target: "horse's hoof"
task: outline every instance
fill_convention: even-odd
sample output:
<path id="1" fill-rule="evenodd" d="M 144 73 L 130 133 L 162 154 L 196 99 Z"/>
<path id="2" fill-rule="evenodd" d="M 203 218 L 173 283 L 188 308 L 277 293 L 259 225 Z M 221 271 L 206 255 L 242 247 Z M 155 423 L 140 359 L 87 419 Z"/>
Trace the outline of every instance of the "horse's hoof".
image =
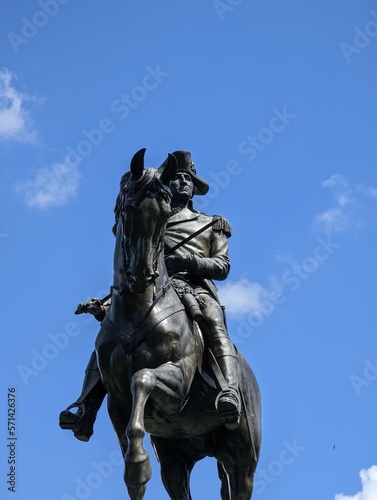
<path id="1" fill-rule="evenodd" d="M 135 487 L 140 486 L 148 482 L 151 478 L 152 474 L 152 470 L 148 453 L 146 451 L 146 458 L 138 462 L 125 460 L 125 470 L 124 479 L 127 486 Z"/>

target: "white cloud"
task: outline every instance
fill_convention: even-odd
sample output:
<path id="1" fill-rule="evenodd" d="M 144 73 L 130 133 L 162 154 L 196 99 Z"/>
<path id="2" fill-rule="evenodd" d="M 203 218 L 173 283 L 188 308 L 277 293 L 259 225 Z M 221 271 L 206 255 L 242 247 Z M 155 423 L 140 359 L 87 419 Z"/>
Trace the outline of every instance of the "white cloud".
<path id="1" fill-rule="evenodd" d="M 28 102 L 37 100 L 34 97 L 20 93 L 12 84 L 12 80 L 17 77 L 7 69 L 2 69 L 0 72 L 0 140 L 13 140 L 35 144 L 37 142 L 38 134 L 28 111 L 24 105 Z"/>
<path id="2" fill-rule="evenodd" d="M 348 184 L 345 176 L 341 174 L 335 174 L 329 178 L 322 183 L 322 187 L 329 188 L 332 190 L 334 199 L 337 204 L 341 207 L 343 207 L 350 203 L 354 202 L 352 195 L 352 191 Z"/>
<path id="3" fill-rule="evenodd" d="M 347 226 L 349 221 L 349 217 L 345 214 L 341 208 L 331 208 L 315 216 L 314 221 L 315 225 L 323 227 L 326 233 L 337 232 L 341 232 L 345 230 Z"/>
<path id="4" fill-rule="evenodd" d="M 257 282 L 251 282 L 243 278 L 238 281 L 233 283 L 229 282 L 219 286 L 219 294 L 221 301 L 226 307 L 227 313 L 235 315 L 241 315 L 251 313 L 259 313 L 264 314 L 266 311 L 267 303 L 268 301 L 268 307 L 271 308 L 271 300 L 279 293 L 281 286 L 276 282 L 272 282 L 269 289 L 265 288 Z M 269 313 L 271 312 L 269 308 Z"/>
<path id="5" fill-rule="evenodd" d="M 295 259 L 293 253 L 289 253 L 278 250 L 278 251 L 275 252 L 274 256 L 277 261 L 284 264 L 288 264 L 290 265 L 295 262 Z"/>
<path id="6" fill-rule="evenodd" d="M 360 471 L 360 475 L 362 486 L 362 490 L 354 495 L 350 496 L 342 494 L 337 494 L 334 500 L 377 500 L 377 465 L 373 465 L 368 469 L 364 469 Z"/>
<path id="7" fill-rule="evenodd" d="M 45 209 L 44 208 L 61 206 L 68 202 L 77 192 L 80 175 L 76 167 L 69 166 L 65 163 L 55 163 L 50 167 L 37 170 L 34 179 L 25 181 L 17 187 L 17 191 L 22 193 L 24 197 L 24 202 L 28 207 Z"/>
<path id="8" fill-rule="evenodd" d="M 377 199 L 377 188 L 370 186 L 363 185 L 359 185 L 358 188 L 357 188 L 360 193 L 368 197 L 373 199 Z"/>
<path id="9" fill-rule="evenodd" d="M 322 182 L 321 186 L 324 188 L 330 189 L 332 194 L 335 205 L 315 216 L 313 222 L 314 226 L 323 230 L 328 234 L 335 232 L 339 233 L 346 230 L 350 222 L 350 206 L 354 205 L 355 201 L 352 190 L 345 176 L 341 174 L 335 174 Z"/>

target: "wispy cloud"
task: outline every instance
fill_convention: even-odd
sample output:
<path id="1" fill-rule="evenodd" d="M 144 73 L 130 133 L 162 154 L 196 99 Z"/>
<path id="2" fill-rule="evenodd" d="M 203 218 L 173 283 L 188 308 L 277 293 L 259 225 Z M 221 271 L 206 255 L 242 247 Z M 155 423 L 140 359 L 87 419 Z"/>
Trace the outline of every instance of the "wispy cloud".
<path id="1" fill-rule="evenodd" d="M 347 179 L 343 174 L 335 174 L 322 182 L 321 187 L 330 190 L 333 199 L 334 205 L 330 207 L 326 210 L 318 214 L 314 217 L 313 226 L 322 230 L 327 234 L 344 232 L 348 227 L 351 221 L 351 209 L 355 203 L 355 197 Z"/>
<path id="2" fill-rule="evenodd" d="M 13 86 L 12 81 L 16 79 L 14 74 L 5 68 L 0 71 L 0 140 L 5 141 L 11 140 L 21 142 L 35 144 L 38 142 L 38 132 L 27 108 L 27 103 L 34 102 L 38 100 L 34 97 L 20 92 Z"/>
<path id="3" fill-rule="evenodd" d="M 350 496 L 342 494 L 337 494 L 334 500 L 377 500 L 377 465 L 372 465 L 369 469 L 365 469 L 361 470 L 359 474 L 361 479 L 362 485 L 362 490 L 354 495 Z"/>
<path id="4" fill-rule="evenodd" d="M 67 159 L 61 162 L 55 162 L 47 167 L 36 170 L 33 179 L 29 179 L 19 183 L 16 187 L 16 191 L 22 194 L 24 202 L 29 207 L 42 209 L 64 205 L 76 194 L 80 176 L 78 169 L 70 165 Z M 37 98 L 18 91 L 14 83 L 17 79 L 15 75 L 4 67 L 0 72 L 0 141 L 6 142 L 13 141 L 27 143 L 35 145 L 39 144 L 39 134 L 30 115 L 29 104 L 38 102 Z"/>
<path id="5" fill-rule="evenodd" d="M 335 207 L 327 210 L 315 216 L 314 221 L 314 225 L 322 227 L 327 234 L 334 232 L 338 233 L 343 232 L 346 228 L 349 222 L 349 218 L 340 207 Z"/>
<path id="6" fill-rule="evenodd" d="M 337 204 L 341 207 L 343 207 L 355 201 L 352 195 L 352 189 L 350 188 L 345 176 L 341 174 L 335 174 L 326 180 L 322 182 L 322 187 L 329 188 L 332 190 L 334 199 Z"/>
<path id="7" fill-rule="evenodd" d="M 355 215 L 362 205 L 362 199 L 368 198 L 373 200 L 377 200 L 377 188 L 366 184 L 360 184 L 357 186 L 352 186 L 346 176 L 339 174 L 335 174 L 322 182 L 321 187 L 330 190 L 333 201 L 333 205 L 315 216 L 313 222 L 313 226 L 329 235 L 333 233 L 341 233 L 350 228 L 358 228 L 360 221 L 355 221 Z"/>
<path id="8" fill-rule="evenodd" d="M 73 198 L 77 191 L 80 177 L 80 175 L 76 167 L 69 166 L 65 163 L 54 163 L 53 165 L 36 171 L 34 179 L 24 181 L 17 186 L 16 190 L 22 194 L 26 205 L 30 207 L 43 209 L 51 207 L 57 207 L 63 205 Z"/>
<path id="9" fill-rule="evenodd" d="M 230 282 L 219 286 L 219 294 L 222 303 L 226 305 L 227 313 L 235 315 L 245 315 L 250 313 L 263 314 L 266 312 L 267 304 L 268 302 L 268 307 L 271 308 L 271 299 L 273 299 L 280 290 L 281 286 L 273 280 L 269 288 L 265 288 L 257 282 L 251 282 L 244 278 L 242 278 L 236 282 Z M 271 312 L 269 308 L 269 313 Z"/>
<path id="10" fill-rule="evenodd" d="M 373 199 L 377 199 L 377 188 L 375 187 L 374 187 L 361 184 L 357 187 L 358 192 L 367 197 Z"/>

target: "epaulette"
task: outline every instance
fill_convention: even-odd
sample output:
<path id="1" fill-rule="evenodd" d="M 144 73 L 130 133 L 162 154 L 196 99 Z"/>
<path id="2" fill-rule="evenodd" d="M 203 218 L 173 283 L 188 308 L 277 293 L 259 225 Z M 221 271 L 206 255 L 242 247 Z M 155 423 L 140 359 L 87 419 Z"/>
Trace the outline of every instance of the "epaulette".
<path id="1" fill-rule="evenodd" d="M 227 219 L 221 216 L 215 216 L 213 217 L 217 219 L 215 223 L 213 224 L 212 229 L 215 231 L 223 231 L 228 238 L 231 237 L 232 231 L 230 224 Z"/>

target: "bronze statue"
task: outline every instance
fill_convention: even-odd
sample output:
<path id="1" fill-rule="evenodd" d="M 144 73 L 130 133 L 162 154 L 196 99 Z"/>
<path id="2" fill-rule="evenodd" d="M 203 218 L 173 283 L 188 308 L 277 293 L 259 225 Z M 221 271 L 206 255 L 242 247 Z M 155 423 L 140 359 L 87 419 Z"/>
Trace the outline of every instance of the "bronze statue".
<path id="1" fill-rule="evenodd" d="M 260 397 L 257 382 L 249 366 L 229 338 L 223 313 L 212 280 L 224 280 L 229 273 L 228 238 L 231 232 L 229 223 L 222 217 L 210 217 L 195 210 L 192 204 L 193 194 L 205 195 L 209 185 L 197 175 L 189 151 L 175 151 L 159 169 L 144 169 L 144 149 L 132 158 L 130 171 L 123 176 L 115 210 L 116 220 L 115 227 L 114 280 L 111 296 L 104 303 L 94 298 L 76 312 L 93 312 L 102 323 L 96 343 L 96 357 L 92 354 L 80 398 L 60 415 L 60 427 L 71 429 L 78 439 L 88 440 L 93 432 L 93 422 L 104 397 L 108 392 L 108 410 L 125 457 L 125 480 L 131 499 L 142 499 L 151 474 L 149 458 L 142 445 L 145 429 L 150 435 L 160 463 L 163 482 L 172 499 L 189 499 L 189 476 L 195 462 L 208 455 L 217 457 L 222 499 L 251 498 L 254 474 L 260 449 Z M 69 411 L 78 406 L 77 414 Z"/>

